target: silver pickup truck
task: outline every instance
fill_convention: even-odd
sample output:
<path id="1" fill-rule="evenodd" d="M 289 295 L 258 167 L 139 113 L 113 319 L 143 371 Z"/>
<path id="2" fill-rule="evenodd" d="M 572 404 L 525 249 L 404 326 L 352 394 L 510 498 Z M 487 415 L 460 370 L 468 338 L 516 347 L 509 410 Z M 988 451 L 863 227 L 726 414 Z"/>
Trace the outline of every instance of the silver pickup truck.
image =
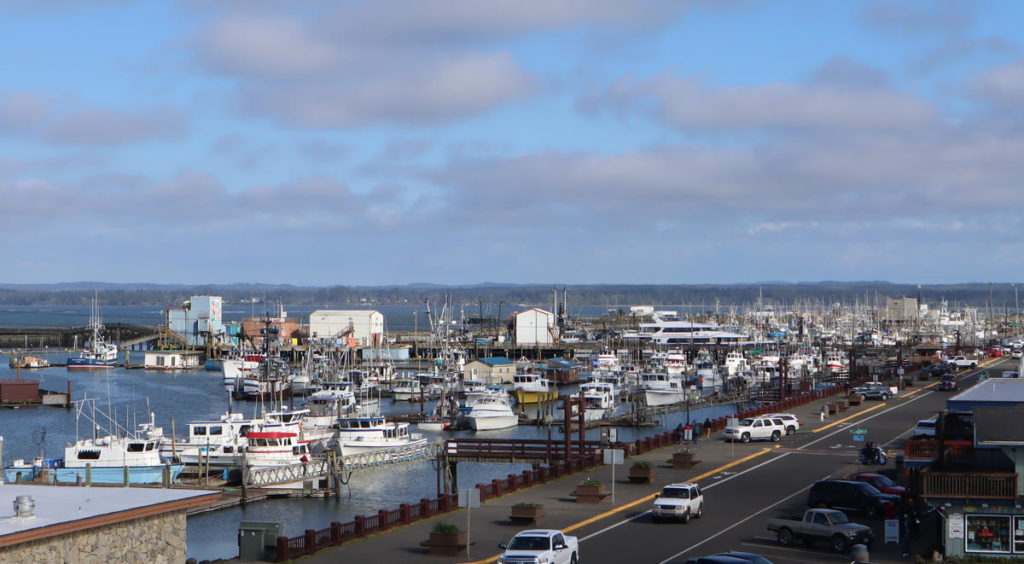
<path id="1" fill-rule="evenodd" d="M 767 523 L 767 529 L 775 534 L 779 545 L 788 546 L 799 540 L 809 543 L 819 540 L 827 540 L 835 552 L 845 552 L 854 544 L 864 544 L 870 546 L 873 536 L 870 527 L 851 522 L 843 511 L 827 509 L 809 509 L 801 516 L 794 516 L 790 518 L 770 518 Z"/>

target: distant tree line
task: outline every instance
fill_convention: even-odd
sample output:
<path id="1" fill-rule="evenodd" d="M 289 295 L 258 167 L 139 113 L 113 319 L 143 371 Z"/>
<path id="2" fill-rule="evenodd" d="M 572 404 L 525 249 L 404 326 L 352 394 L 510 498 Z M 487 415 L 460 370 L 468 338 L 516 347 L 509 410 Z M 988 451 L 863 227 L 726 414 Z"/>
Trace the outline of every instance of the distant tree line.
<path id="1" fill-rule="evenodd" d="M 485 307 L 491 312 L 499 303 L 514 307 L 520 304 L 551 305 L 553 297 L 552 285 L 487 284 L 468 286 L 442 286 L 434 285 L 305 287 L 288 285 L 247 284 L 225 285 L 183 285 L 77 283 L 46 285 L 11 285 L 0 287 L 0 305 L 89 305 L 95 296 L 101 305 L 145 305 L 174 306 L 194 295 L 220 295 L 229 303 L 256 301 L 272 304 L 323 306 L 345 304 L 388 305 L 422 305 L 429 300 L 435 307 L 447 298 L 455 305 Z M 951 305 L 983 307 L 991 305 L 993 309 L 1015 311 L 1024 292 L 1011 283 L 979 283 L 917 285 L 880 282 L 839 282 L 789 283 L 771 282 L 762 284 L 632 285 L 567 285 L 566 291 L 570 307 L 585 305 L 703 305 L 712 310 L 717 303 L 722 306 L 757 303 L 760 299 L 769 304 L 795 305 L 802 304 L 820 306 L 838 302 L 846 304 L 884 305 L 886 298 L 921 295 L 923 302 L 933 304 L 946 299 Z"/>

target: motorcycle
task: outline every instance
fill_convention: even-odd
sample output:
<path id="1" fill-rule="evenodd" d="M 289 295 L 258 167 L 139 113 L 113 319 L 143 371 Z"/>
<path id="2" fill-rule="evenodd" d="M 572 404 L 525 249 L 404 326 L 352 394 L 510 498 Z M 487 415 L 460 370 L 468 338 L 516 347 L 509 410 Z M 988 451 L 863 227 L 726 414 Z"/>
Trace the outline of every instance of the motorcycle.
<path id="1" fill-rule="evenodd" d="M 885 465 L 887 462 L 887 456 L 882 448 L 874 445 L 870 445 L 862 448 L 859 455 L 859 463 L 865 465 Z"/>

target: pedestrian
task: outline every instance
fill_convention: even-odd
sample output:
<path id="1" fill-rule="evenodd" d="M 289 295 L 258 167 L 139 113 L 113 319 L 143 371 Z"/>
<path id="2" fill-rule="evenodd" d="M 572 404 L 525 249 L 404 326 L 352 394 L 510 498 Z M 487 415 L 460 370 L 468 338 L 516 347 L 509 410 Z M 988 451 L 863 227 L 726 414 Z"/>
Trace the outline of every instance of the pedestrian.
<path id="1" fill-rule="evenodd" d="M 680 423 L 674 431 L 674 441 L 678 443 L 678 442 L 682 442 L 683 439 L 684 429 L 683 425 Z"/>
<path id="2" fill-rule="evenodd" d="M 706 440 L 710 439 L 711 429 L 712 424 L 710 419 L 706 418 L 703 424 L 703 428 L 704 438 Z"/>
<path id="3" fill-rule="evenodd" d="M 821 408 L 819 415 L 820 415 L 820 421 L 824 421 L 825 420 L 828 413 L 828 408 L 824 404 Z"/>
<path id="4" fill-rule="evenodd" d="M 692 440 L 693 444 L 697 444 L 702 436 L 703 431 L 700 422 L 694 421 L 692 425 L 693 427 L 693 431 Z"/>

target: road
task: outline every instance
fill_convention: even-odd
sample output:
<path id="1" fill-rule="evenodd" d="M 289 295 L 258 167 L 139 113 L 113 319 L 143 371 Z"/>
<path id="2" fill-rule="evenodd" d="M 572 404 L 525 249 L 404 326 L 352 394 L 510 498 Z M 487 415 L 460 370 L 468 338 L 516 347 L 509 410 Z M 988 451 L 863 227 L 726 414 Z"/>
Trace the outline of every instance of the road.
<path id="1" fill-rule="evenodd" d="M 808 489 L 817 479 L 840 478 L 853 472 L 878 469 L 857 465 L 858 444 L 850 432 L 852 428 L 866 429 L 868 440 L 891 447 L 909 434 L 917 421 L 935 414 L 943 408 L 949 393 L 935 391 L 935 385 L 922 390 L 923 382 L 916 382 L 916 387 L 905 391 L 900 397 L 869 406 L 871 410 L 839 424 L 787 438 L 771 453 L 701 481 L 705 494 L 704 517 L 687 523 L 653 523 L 645 505 L 626 512 L 615 522 L 604 521 L 586 526 L 575 532 L 581 539 L 581 554 L 587 563 L 623 562 L 624 553 L 631 562 L 684 562 L 687 558 L 732 550 L 759 553 L 778 563 L 805 564 L 827 562 L 850 562 L 850 556 L 834 554 L 824 545 L 784 547 L 775 545 L 774 538 L 765 528 L 765 521 L 771 516 L 795 514 L 804 511 Z M 873 562 L 898 561 L 898 548 L 892 544 L 885 546 L 881 520 L 868 520 L 862 516 L 850 515 L 854 521 L 873 526 L 877 535 L 872 554 Z M 997 375 L 1009 362 L 999 361 L 976 370 L 960 372 L 961 390 L 974 383 L 979 373 L 990 370 Z M 735 444 L 737 457 L 765 448 L 766 443 Z"/>

